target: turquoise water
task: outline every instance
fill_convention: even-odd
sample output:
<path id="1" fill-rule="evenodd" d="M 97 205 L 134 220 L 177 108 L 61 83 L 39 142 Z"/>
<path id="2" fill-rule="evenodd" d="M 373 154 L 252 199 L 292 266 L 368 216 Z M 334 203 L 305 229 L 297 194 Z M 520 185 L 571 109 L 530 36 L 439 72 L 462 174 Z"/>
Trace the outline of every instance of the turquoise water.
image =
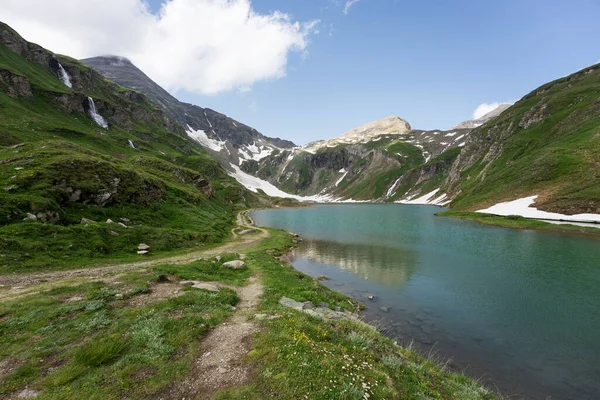
<path id="1" fill-rule="evenodd" d="M 256 211 L 253 216 L 257 224 L 281 228 L 299 234 L 304 240 L 294 254 L 294 267 L 313 276 L 326 275 L 332 279 L 324 284 L 366 303 L 368 318 L 378 321 L 385 333 L 404 343 L 413 342 L 426 352 L 433 351 L 440 359 L 452 359 L 452 366 L 517 399 L 600 399 L 600 240 L 583 237 L 505 229 L 481 225 L 473 222 L 435 217 L 436 207 L 405 205 L 350 205 L 346 204 Z M 366 298 L 371 294 L 377 296 L 373 302 Z"/>

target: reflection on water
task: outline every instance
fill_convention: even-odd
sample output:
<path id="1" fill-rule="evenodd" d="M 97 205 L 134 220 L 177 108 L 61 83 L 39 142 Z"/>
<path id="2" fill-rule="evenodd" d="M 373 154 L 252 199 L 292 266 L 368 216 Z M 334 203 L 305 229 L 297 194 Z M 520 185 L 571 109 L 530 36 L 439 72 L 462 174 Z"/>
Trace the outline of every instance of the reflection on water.
<path id="1" fill-rule="evenodd" d="M 324 264 L 338 267 L 358 275 L 365 279 L 374 281 L 384 285 L 398 286 L 407 281 L 410 275 L 414 271 L 416 253 L 401 247 L 389 247 L 359 244 L 347 244 L 330 241 L 311 239 L 306 239 L 293 253 L 294 258 L 300 254 L 303 259 L 307 259 L 314 263 Z"/>
<path id="2" fill-rule="evenodd" d="M 387 334 L 405 343 L 413 341 L 427 353 L 432 349 L 443 359 L 453 359 L 454 367 L 499 388 L 512 399 L 595 400 L 600 399 L 600 288 L 600 243 L 585 238 L 489 227 L 470 222 L 434 217 L 435 208 L 399 205 L 320 205 L 312 208 L 265 210 L 253 214 L 257 223 L 296 232 L 305 240 L 295 252 L 294 268 L 315 277 L 323 274 L 331 279 L 323 284 L 365 303 L 369 320 L 383 320 Z M 367 299 L 369 293 L 376 296 L 374 302 Z"/>

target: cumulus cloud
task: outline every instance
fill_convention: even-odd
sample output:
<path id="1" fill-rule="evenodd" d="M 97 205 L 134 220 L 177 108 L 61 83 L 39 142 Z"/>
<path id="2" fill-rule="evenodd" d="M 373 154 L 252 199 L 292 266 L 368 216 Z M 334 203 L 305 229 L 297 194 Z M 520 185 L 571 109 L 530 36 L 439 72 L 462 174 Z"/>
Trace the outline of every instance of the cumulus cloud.
<path id="1" fill-rule="evenodd" d="M 493 103 L 484 103 L 478 106 L 474 112 L 473 115 L 473 119 L 479 119 L 496 109 L 500 106 L 508 103 L 495 102 Z"/>
<path id="2" fill-rule="evenodd" d="M 246 90 L 258 81 L 280 78 L 286 75 L 289 55 L 294 52 L 305 54 L 308 48 L 310 35 L 316 32 L 317 21 L 300 22 L 292 20 L 289 15 L 276 11 L 270 14 L 260 14 L 253 10 L 251 0 L 171 0 L 164 3 L 157 14 L 152 14 L 144 0 L 2 0 L 0 20 L 9 24 L 28 40 L 33 41 L 55 52 L 81 58 L 107 54 L 114 54 L 127 57 L 151 77 L 170 91 L 186 90 L 204 94 L 212 94 L 235 89 Z"/>
<path id="3" fill-rule="evenodd" d="M 349 11 L 352 6 L 362 0 L 349 0 L 345 3 L 343 11 L 345 13 L 343 14 L 348 14 Z"/>

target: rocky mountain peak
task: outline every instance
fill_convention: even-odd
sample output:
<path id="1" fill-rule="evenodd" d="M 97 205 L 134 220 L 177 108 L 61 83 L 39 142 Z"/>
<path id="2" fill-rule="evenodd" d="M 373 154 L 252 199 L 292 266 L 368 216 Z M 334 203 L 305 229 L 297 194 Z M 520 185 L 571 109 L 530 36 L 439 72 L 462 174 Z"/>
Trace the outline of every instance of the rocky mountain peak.
<path id="1" fill-rule="evenodd" d="M 498 106 L 498 107 L 481 117 L 477 119 L 473 120 L 464 121 L 458 124 L 450 129 L 474 129 L 485 124 L 486 123 L 497 117 L 501 114 L 506 110 L 512 106 L 513 104 L 505 103 Z"/>

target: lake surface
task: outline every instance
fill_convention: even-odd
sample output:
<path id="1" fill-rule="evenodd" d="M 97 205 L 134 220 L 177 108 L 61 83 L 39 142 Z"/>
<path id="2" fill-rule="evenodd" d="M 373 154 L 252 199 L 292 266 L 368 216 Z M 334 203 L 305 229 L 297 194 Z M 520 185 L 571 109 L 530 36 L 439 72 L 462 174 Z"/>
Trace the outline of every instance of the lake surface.
<path id="1" fill-rule="evenodd" d="M 306 208 L 284 208 L 258 211 L 252 214 L 257 224 L 280 228 L 299 234 L 304 240 L 295 252 L 293 264 L 297 269 L 313 276 L 325 275 L 332 279 L 322 283 L 365 303 L 369 320 L 379 320 L 384 333 L 395 338 L 403 345 L 412 341 L 425 352 L 433 350 L 440 359 L 452 359 L 452 367 L 476 378 L 514 399 L 571 400 L 600 399 L 600 241 L 592 238 L 490 227 L 471 222 L 433 216 L 439 209 L 431 206 L 330 204 Z M 377 296 L 373 302 L 366 298 L 371 294 Z"/>

